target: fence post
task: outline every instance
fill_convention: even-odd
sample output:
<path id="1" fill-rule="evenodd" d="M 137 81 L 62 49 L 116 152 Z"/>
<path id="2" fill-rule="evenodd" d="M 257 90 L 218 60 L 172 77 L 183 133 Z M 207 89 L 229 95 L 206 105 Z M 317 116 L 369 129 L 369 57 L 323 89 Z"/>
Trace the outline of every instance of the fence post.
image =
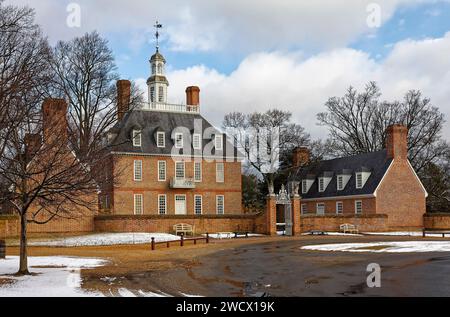
<path id="1" fill-rule="evenodd" d="M 206 233 L 206 243 L 209 244 L 209 233 Z"/>
<path id="2" fill-rule="evenodd" d="M 167 248 L 170 248 L 170 241 L 167 241 Z"/>
<path id="3" fill-rule="evenodd" d="M 0 259 L 5 259 L 6 257 L 6 245 L 5 240 L 0 240 Z"/>
<path id="4" fill-rule="evenodd" d="M 153 236 L 151 239 L 151 246 L 153 252 L 155 249 L 155 239 Z"/>
<path id="5" fill-rule="evenodd" d="M 180 246 L 183 247 L 184 245 L 184 233 L 182 233 L 181 236 L 180 242 Z"/>

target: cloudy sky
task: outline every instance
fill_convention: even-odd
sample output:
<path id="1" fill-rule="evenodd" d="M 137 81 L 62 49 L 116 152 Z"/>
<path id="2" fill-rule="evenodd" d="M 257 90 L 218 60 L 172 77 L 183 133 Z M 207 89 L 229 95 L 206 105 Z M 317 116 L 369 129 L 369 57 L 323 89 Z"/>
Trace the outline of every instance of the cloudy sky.
<path id="1" fill-rule="evenodd" d="M 316 125 L 316 114 L 324 109 L 324 103 L 330 96 L 342 96 L 349 85 L 361 89 L 370 80 L 378 81 L 385 100 L 401 99 L 409 89 L 419 89 L 450 118 L 450 0 L 314 0 L 196 0 L 192 1 L 174 0 L 83 0 L 75 1 L 53 0 L 6 0 L 15 4 L 27 4 L 36 9 L 37 19 L 53 44 L 96 29 L 111 42 L 121 77 L 135 80 L 144 87 L 150 71 L 148 61 L 154 50 L 154 25 L 157 18 L 163 25 L 161 51 L 168 61 L 169 101 L 175 103 L 183 102 L 185 86 L 198 85 L 202 90 L 202 113 L 217 125 L 227 112 L 236 110 L 249 112 L 277 107 L 292 111 L 296 121 L 306 127 L 314 137 L 323 137 L 327 132 Z M 67 21 L 71 4 L 77 4 L 81 10 L 81 27 L 69 27 Z M 446 123 L 445 136 L 450 140 L 450 123 Z"/>

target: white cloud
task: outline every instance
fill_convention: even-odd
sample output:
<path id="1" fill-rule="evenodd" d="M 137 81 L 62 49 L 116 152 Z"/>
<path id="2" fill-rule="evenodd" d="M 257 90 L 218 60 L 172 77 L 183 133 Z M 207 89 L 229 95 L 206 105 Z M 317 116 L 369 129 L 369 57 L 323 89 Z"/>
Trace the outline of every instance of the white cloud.
<path id="1" fill-rule="evenodd" d="M 321 0 L 309 1 L 287 0 L 248 0 L 242 1 L 220 0 L 198 0 L 194 2 L 188 2 L 181 0 L 166 1 L 146 0 L 113 1 L 107 0 L 81 0 L 75 1 L 81 5 L 81 28 L 69 28 L 66 24 L 66 6 L 72 1 L 48 0 L 33 1 L 29 0 L 8 0 L 7 2 L 17 4 L 28 4 L 36 9 L 38 22 L 43 25 L 46 32 L 52 40 L 66 39 L 96 29 L 101 32 L 112 33 L 134 34 L 128 44 L 135 49 L 152 38 L 152 27 L 157 17 L 167 28 L 163 33 L 172 49 L 179 51 L 207 51 L 216 50 L 252 52 L 267 49 L 284 49 L 309 46 L 316 48 L 328 48 L 344 46 L 362 34 L 372 31 L 367 24 L 367 6 L 374 0 L 343 0 L 339 1 Z M 399 6 L 413 4 L 424 0 L 376 0 L 381 8 L 382 22 L 387 21 Z"/>
<path id="2" fill-rule="evenodd" d="M 177 103 L 185 101 L 184 90 L 188 85 L 197 85 L 201 87 L 202 113 L 216 124 L 220 124 L 224 114 L 233 111 L 251 112 L 256 110 L 262 111 L 274 106 L 291 111 L 294 115 L 295 121 L 303 125 L 316 137 L 324 137 L 327 131 L 316 125 L 316 114 L 324 109 L 324 104 L 330 96 L 342 96 L 350 85 L 361 90 L 368 81 L 374 80 L 379 83 L 386 100 L 400 100 L 409 89 L 420 89 L 450 120 L 450 58 L 450 32 L 445 37 L 437 39 L 428 39 L 420 41 L 407 40 L 395 44 L 390 54 L 383 60 L 374 60 L 366 53 L 352 49 L 335 49 L 306 58 L 299 52 L 295 53 L 283 52 L 261 53 L 249 55 L 234 72 L 227 76 L 204 66 L 196 66 L 181 70 L 171 70 L 167 75 L 171 85 L 169 92 L 169 101 Z M 445 134 L 450 140 L 450 124 L 445 125 Z M 141 85 L 145 87 L 145 80 L 140 80 Z"/>

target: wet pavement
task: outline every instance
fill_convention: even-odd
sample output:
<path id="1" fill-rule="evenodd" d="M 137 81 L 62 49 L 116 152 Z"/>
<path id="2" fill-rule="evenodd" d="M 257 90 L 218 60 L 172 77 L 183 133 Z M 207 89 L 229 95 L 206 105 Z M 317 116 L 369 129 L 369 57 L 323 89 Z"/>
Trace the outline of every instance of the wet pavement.
<path id="1" fill-rule="evenodd" d="M 233 248 L 224 248 L 208 255 L 195 258 L 195 264 L 150 272 L 138 272 L 117 277 L 121 287 L 131 290 L 156 291 L 178 296 L 185 294 L 218 297 L 305 296 L 450 296 L 450 253 L 404 253 L 400 254 L 384 253 L 356 253 L 311 251 L 301 250 L 301 246 L 328 243 L 356 242 L 330 238 L 307 238 L 300 240 L 286 238 L 271 242 L 244 245 Z M 381 288 L 369 288 L 366 281 L 369 274 L 367 267 L 371 262 L 381 265 Z M 358 242 L 372 241 L 375 239 L 358 239 Z M 398 239 L 381 238 L 377 240 L 393 241 Z"/>

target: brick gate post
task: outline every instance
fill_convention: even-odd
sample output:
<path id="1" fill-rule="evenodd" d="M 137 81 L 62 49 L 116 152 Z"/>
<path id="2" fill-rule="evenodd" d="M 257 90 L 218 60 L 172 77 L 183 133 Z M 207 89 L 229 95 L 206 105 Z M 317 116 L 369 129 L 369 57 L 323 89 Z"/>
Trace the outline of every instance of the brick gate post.
<path id="1" fill-rule="evenodd" d="M 301 223 L 300 225 L 301 219 L 301 199 L 299 195 L 294 195 L 292 198 L 292 209 L 291 207 L 292 213 L 293 234 L 293 236 L 297 236 L 301 234 Z"/>
<path id="2" fill-rule="evenodd" d="M 277 234 L 277 225 L 276 227 L 277 222 L 276 215 L 277 217 L 276 206 L 276 198 L 274 195 L 270 195 L 267 197 L 266 216 L 266 234 L 270 236 L 276 236 Z"/>

